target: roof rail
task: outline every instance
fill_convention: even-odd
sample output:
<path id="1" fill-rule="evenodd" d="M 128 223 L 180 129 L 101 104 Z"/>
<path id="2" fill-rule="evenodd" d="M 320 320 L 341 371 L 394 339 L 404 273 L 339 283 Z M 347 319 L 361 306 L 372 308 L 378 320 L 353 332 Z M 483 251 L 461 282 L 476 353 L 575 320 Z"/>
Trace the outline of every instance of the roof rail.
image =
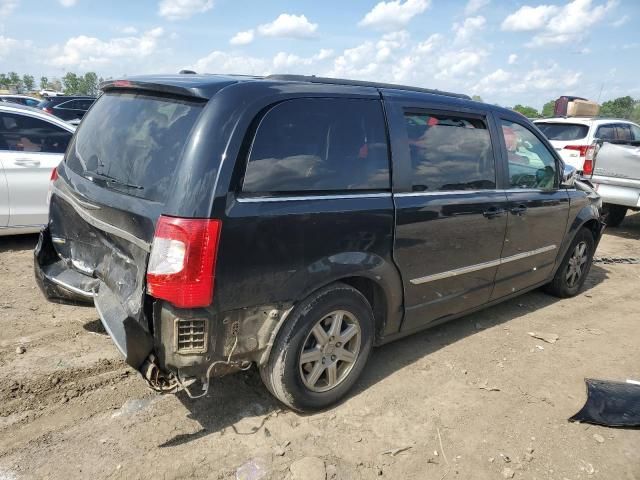
<path id="1" fill-rule="evenodd" d="M 397 89 L 400 90 L 420 92 L 451 97 L 469 100 L 472 99 L 468 95 L 417 87 L 385 83 L 343 79 L 335 78 L 288 74 L 275 74 L 264 77 L 271 80 L 276 80 L 305 82 L 323 84 L 329 84 L 355 86 L 365 86 L 377 88 Z"/>

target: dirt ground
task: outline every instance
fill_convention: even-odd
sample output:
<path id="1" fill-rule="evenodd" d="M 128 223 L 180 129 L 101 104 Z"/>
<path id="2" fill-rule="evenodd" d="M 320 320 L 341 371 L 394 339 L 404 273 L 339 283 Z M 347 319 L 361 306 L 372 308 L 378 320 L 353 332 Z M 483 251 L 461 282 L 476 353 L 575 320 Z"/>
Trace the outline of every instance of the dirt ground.
<path id="1" fill-rule="evenodd" d="M 503 304 L 375 350 L 363 376 L 352 395 L 336 407 L 316 415 L 301 415 L 285 410 L 266 393 L 255 370 L 217 380 L 207 398 L 192 402 L 182 395 L 161 396 L 148 390 L 143 380 L 123 363 L 92 308 L 61 306 L 45 302 L 35 284 L 32 272 L 32 249 L 37 239 L 30 237 L 0 238 L 0 480 L 54 478 L 121 479 L 127 478 L 298 479 L 501 479 L 640 479 L 640 430 L 611 429 L 567 422 L 585 401 L 584 377 L 618 380 L 640 379 L 640 264 L 595 264 L 583 292 L 575 298 L 559 301 L 537 290 Z M 640 258 L 640 213 L 627 218 L 621 228 L 607 230 L 597 255 Z M 555 333 L 560 339 L 552 344 L 528 336 L 529 331 Z"/>

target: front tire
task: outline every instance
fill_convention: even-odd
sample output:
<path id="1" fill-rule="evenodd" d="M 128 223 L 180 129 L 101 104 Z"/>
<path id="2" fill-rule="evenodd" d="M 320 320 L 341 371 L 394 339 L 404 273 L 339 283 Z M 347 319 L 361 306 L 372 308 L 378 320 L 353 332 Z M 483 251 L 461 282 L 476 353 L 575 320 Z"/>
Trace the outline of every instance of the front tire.
<path id="1" fill-rule="evenodd" d="M 289 407 L 300 412 L 324 409 L 335 403 L 345 396 L 362 372 L 372 348 L 374 332 L 374 318 L 370 304 L 360 292 L 349 285 L 336 283 L 317 292 L 296 306 L 278 334 L 267 362 L 260 369 L 262 379 L 269 390 L 276 398 Z"/>
<path id="2" fill-rule="evenodd" d="M 617 227 L 621 224 L 624 219 L 627 212 L 627 207 L 622 206 L 618 205 L 608 204 L 603 204 L 603 215 L 605 219 L 605 223 L 610 227 Z"/>
<path id="3" fill-rule="evenodd" d="M 550 283 L 545 286 L 546 292 L 555 296 L 562 298 L 572 297 L 578 294 L 584 283 L 589 272 L 593 259 L 595 247 L 595 242 L 591 231 L 583 227 L 576 235 L 553 279 Z"/>

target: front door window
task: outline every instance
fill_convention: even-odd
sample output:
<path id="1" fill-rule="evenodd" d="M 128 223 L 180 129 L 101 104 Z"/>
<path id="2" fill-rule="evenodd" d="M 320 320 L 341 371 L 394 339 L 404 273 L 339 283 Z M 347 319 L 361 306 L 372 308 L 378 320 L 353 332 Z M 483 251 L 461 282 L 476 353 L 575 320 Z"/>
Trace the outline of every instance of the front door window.
<path id="1" fill-rule="evenodd" d="M 532 131 L 518 123 L 502 119 L 501 123 L 508 159 L 509 178 L 510 188 L 551 190 L 558 187 L 558 180 L 556 160 L 554 156 Z"/>

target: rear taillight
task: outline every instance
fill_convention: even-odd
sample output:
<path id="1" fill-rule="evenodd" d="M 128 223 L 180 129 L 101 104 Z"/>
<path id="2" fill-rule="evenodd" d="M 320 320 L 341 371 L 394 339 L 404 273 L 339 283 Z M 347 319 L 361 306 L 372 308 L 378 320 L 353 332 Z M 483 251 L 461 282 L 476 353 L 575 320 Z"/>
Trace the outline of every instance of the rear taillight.
<path id="1" fill-rule="evenodd" d="M 43 111 L 46 113 L 51 114 L 55 113 L 52 111 L 54 110 L 48 107 L 44 107 L 46 108 L 43 108 Z"/>
<path id="2" fill-rule="evenodd" d="M 583 175 L 592 175 L 593 173 L 595 160 L 597 149 L 597 144 L 595 143 L 588 147 L 585 153 L 585 157 L 583 167 Z"/>
<path id="3" fill-rule="evenodd" d="M 163 299 L 180 308 L 206 307 L 212 303 L 214 286 L 215 268 L 221 225 L 220 220 L 202 219 L 191 219 L 160 216 L 156 228 L 147 273 L 147 286 L 149 294 L 159 299 Z"/>
<path id="4" fill-rule="evenodd" d="M 584 157 L 589 147 L 588 145 L 568 145 L 564 147 L 565 150 L 569 150 L 578 151 L 580 157 Z"/>

